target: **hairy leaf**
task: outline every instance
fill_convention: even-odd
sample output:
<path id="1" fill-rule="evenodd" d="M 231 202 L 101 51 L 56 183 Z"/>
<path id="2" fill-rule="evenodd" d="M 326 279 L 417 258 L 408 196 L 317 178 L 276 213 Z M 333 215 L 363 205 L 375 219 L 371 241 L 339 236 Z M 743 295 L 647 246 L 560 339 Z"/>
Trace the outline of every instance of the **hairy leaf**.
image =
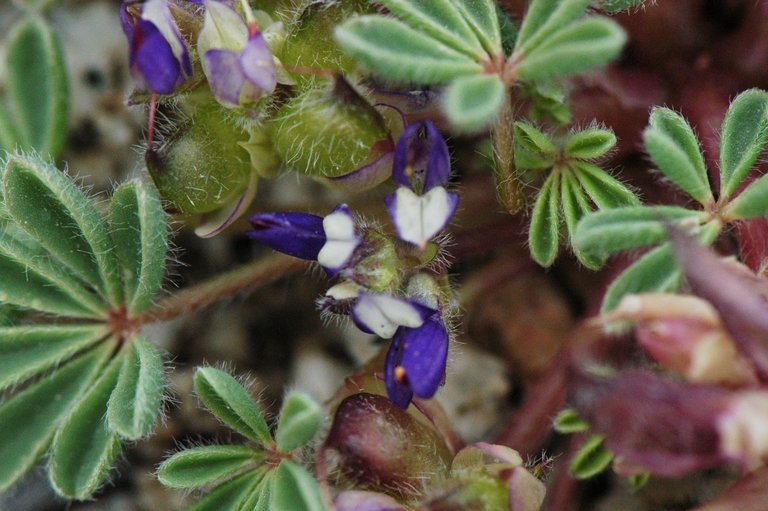
<path id="1" fill-rule="evenodd" d="M 281 462 L 275 474 L 272 489 L 270 509 L 300 511 L 326 511 L 326 507 L 323 503 L 317 481 L 302 467 L 293 461 L 285 459 Z"/>
<path id="2" fill-rule="evenodd" d="M 248 498 L 255 485 L 259 484 L 262 480 L 263 474 L 258 471 L 249 471 L 223 483 L 215 488 L 201 499 L 197 503 L 190 507 L 188 511 L 208 511 L 239 510 L 243 501 Z"/>
<path id="3" fill-rule="evenodd" d="M 533 0 L 530 5 L 523 21 L 516 43 L 515 52 L 526 54 L 536 46 L 549 39 L 553 34 L 574 21 L 583 14 L 590 0 Z"/>
<path id="4" fill-rule="evenodd" d="M 768 92 L 757 89 L 751 89 L 738 95 L 731 104 L 722 123 L 719 158 L 721 179 L 721 195 L 725 197 L 730 196 L 744 180 L 768 141 Z"/>
<path id="5" fill-rule="evenodd" d="M 335 33 L 337 40 L 342 48 L 369 69 L 392 80 L 409 81 L 426 84 L 435 84 L 444 83 L 460 76 L 483 73 L 482 66 L 471 58 L 449 47 L 396 19 L 374 15 L 368 15 L 351 19 L 337 28 Z"/>
<path id="6" fill-rule="evenodd" d="M 485 74 L 458 77 L 450 83 L 445 92 L 443 105 L 446 115 L 453 126 L 462 131 L 472 132 L 482 129 L 491 123 L 497 115 L 505 99 L 505 86 L 497 75 Z"/>
<path id="7" fill-rule="evenodd" d="M 461 13 L 472 28 L 489 55 L 494 56 L 499 55 L 502 50 L 501 30 L 494 0 L 451 0 L 457 10 Z"/>
<path id="8" fill-rule="evenodd" d="M 768 175 L 763 175 L 750 184 L 734 199 L 730 202 L 724 212 L 724 216 L 733 219 L 747 219 L 768 216 Z"/>
<path id="9" fill-rule="evenodd" d="M 532 257 L 537 263 L 545 267 L 550 266 L 556 258 L 559 246 L 560 215 L 559 200 L 559 173 L 553 173 L 546 180 L 536 200 L 531 217 L 531 223 L 529 231 L 529 244 Z"/>
<path id="10" fill-rule="evenodd" d="M 601 158 L 616 145 L 616 137 L 612 131 L 606 129 L 594 128 L 590 128 L 574 133 L 568 137 L 563 150 L 568 157 L 589 160 Z"/>
<path id="11" fill-rule="evenodd" d="M 566 226 L 568 231 L 569 241 L 573 249 L 574 253 L 582 264 L 591 269 L 599 269 L 604 263 L 604 259 L 584 252 L 577 249 L 574 245 L 573 240 L 579 220 L 585 215 L 591 212 L 592 208 L 575 178 L 570 172 L 564 172 L 561 177 L 560 199 Z"/>
<path id="12" fill-rule="evenodd" d="M 185 489 L 198 488 L 212 484 L 230 477 L 251 465 L 257 460 L 257 453 L 252 449 L 246 446 L 232 445 L 212 445 L 187 449 L 175 454 L 163 462 L 158 469 L 158 479 L 163 485 L 174 488 Z"/>
<path id="13" fill-rule="evenodd" d="M 320 406 L 308 395 L 298 392 L 292 392 L 286 396 L 280 412 L 280 416 L 275 436 L 277 447 L 280 451 L 288 452 L 305 445 L 316 435 L 323 422 L 323 414 Z"/>
<path id="14" fill-rule="evenodd" d="M 581 186 L 595 204 L 600 209 L 605 209 L 639 205 L 640 201 L 636 195 L 623 184 L 601 168 L 591 163 L 579 161 L 571 163 L 573 171 Z"/>
<path id="15" fill-rule="evenodd" d="M 557 432 L 565 434 L 570 434 L 583 432 L 589 429 L 589 424 L 582 419 L 581 418 L 576 410 L 572 408 L 567 408 L 558 414 L 553 421 L 553 427 Z"/>
<path id="16" fill-rule="evenodd" d="M 273 442 L 269 429 L 258 405 L 247 391 L 230 375 L 220 370 L 210 367 L 197 368 L 194 380 L 195 391 L 208 409 L 218 418 L 226 424 L 252 440 L 264 446 L 269 445 Z"/>
<path id="17" fill-rule="evenodd" d="M 662 172 L 669 179 L 701 204 L 707 204 L 713 201 L 713 197 L 708 180 L 706 167 L 699 142 L 691 127 L 682 116 L 666 108 L 655 108 L 650 117 L 650 126 L 644 131 L 643 136 L 646 150 Z"/>
<path id="18" fill-rule="evenodd" d="M 571 461 L 570 470 L 572 475 L 577 479 L 588 479 L 598 474 L 603 471 L 609 466 L 613 459 L 613 454 L 603 446 L 603 437 L 600 435 L 591 435 L 582 445 Z"/>
<path id="19" fill-rule="evenodd" d="M 518 169 L 546 169 L 552 167 L 557 155 L 558 149 L 551 140 L 549 136 L 539 130 L 533 125 L 522 121 L 514 123 L 513 127 L 515 164 Z"/>

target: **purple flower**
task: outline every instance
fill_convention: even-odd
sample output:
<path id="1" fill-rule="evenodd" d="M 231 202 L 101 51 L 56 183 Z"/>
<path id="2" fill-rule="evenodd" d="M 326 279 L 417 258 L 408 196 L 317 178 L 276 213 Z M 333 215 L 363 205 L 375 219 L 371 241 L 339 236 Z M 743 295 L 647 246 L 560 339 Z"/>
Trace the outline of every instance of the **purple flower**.
<path id="1" fill-rule="evenodd" d="M 421 326 L 414 328 L 402 326 L 397 329 L 386 357 L 385 366 L 385 380 L 388 396 L 395 405 L 403 409 L 407 408 L 413 396 L 428 399 L 434 395 L 442 382 L 446 366 L 449 340 L 447 332 L 436 310 L 426 319 Z"/>
<path id="2" fill-rule="evenodd" d="M 265 213 L 253 215 L 248 219 L 254 229 L 246 233 L 251 237 L 277 251 L 306 260 L 317 260 L 332 278 L 347 265 L 360 241 L 352 215 L 347 205 L 341 204 L 325 217 L 300 212 Z"/>
<path id="3" fill-rule="evenodd" d="M 129 40 L 129 64 L 132 75 L 139 86 L 158 94 L 170 94 L 192 75 L 192 65 L 185 43 L 168 7 L 167 0 L 149 0 L 137 9 L 133 0 L 124 0 L 120 13 L 123 30 Z"/>
<path id="4" fill-rule="evenodd" d="M 223 3 L 213 0 L 205 0 L 206 11 L 204 23 L 198 41 L 198 51 L 203 57 L 203 67 L 212 92 L 218 101 L 225 106 L 232 107 L 247 105 L 255 101 L 265 93 L 272 93 L 276 85 L 276 75 L 273 57 L 261 33 L 254 23 L 246 25 L 238 13 Z"/>
<path id="5" fill-rule="evenodd" d="M 423 250 L 431 239 L 444 229 L 454 214 L 459 203 L 459 196 L 445 189 L 450 173 L 450 159 L 445 141 L 430 120 L 407 126 L 398 141 L 395 151 L 392 174 L 393 180 L 398 186 L 396 192 L 386 197 L 385 202 L 389 214 L 401 239 L 419 246 Z"/>

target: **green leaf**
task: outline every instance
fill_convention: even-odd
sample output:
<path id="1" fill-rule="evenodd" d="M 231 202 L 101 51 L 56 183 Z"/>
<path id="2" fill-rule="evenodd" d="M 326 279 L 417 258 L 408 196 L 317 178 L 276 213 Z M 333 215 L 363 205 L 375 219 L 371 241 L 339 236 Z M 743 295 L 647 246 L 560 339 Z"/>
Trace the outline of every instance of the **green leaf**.
<path id="1" fill-rule="evenodd" d="M 122 272 L 128 310 L 133 313 L 141 312 L 149 306 L 154 296 L 161 287 L 165 266 L 165 259 L 168 247 L 166 221 L 166 217 L 156 190 L 151 186 L 142 181 L 136 180 L 122 184 L 115 192 L 110 203 L 110 223 L 111 233 Z"/>
<path id="2" fill-rule="evenodd" d="M 3 189 L 6 208 L 16 223 L 77 275 L 100 291 L 113 305 L 119 305 L 122 301 L 117 262 L 109 235 L 104 222 L 94 205 L 74 183 L 60 171 L 51 165 L 39 159 L 14 155 L 8 161 L 3 177 Z"/>
<path id="3" fill-rule="evenodd" d="M 701 204 L 708 204 L 712 202 L 713 198 L 709 183 L 705 164 L 698 139 L 690 126 L 683 117 L 673 111 L 666 108 L 655 108 L 652 113 L 650 119 L 650 126 L 644 131 L 643 136 L 646 150 L 658 167 L 669 179 Z"/>
<path id="4" fill-rule="evenodd" d="M 120 451 L 120 439 L 109 427 L 106 416 L 108 400 L 116 385 L 124 355 L 122 353 L 111 360 L 105 371 L 72 410 L 54 437 L 49 464 L 50 478 L 55 489 L 63 496 L 80 500 L 88 498 L 102 485 L 112 465 Z"/>
<path id="5" fill-rule="evenodd" d="M 574 253 L 581 263 L 591 269 L 598 269 L 605 263 L 604 259 L 585 253 L 574 246 L 573 240 L 578 222 L 583 216 L 591 212 L 593 210 L 574 176 L 569 172 L 563 172 L 561 178 L 561 204 L 568 232 L 569 240 Z"/>
<path id="6" fill-rule="evenodd" d="M 480 60 L 487 57 L 484 49 L 475 32 L 450 0 L 431 0 L 427 2 L 417 2 L 406 0 L 380 0 L 380 3 L 392 13 L 413 28 L 426 34 L 457 51 L 464 53 L 476 60 Z"/>
<path id="7" fill-rule="evenodd" d="M 589 128 L 569 135 L 564 147 L 564 152 L 568 157 L 589 160 L 601 158 L 616 145 L 616 138 L 613 132 L 607 129 L 593 128 Z"/>
<path id="8" fill-rule="evenodd" d="M 531 104 L 529 118 L 535 121 L 548 121 L 556 125 L 564 125 L 570 122 L 571 114 L 567 99 L 568 96 L 562 84 L 555 81 L 548 82 L 524 82 L 520 83 L 518 88 L 520 96 L 529 99 Z"/>
<path id="9" fill-rule="evenodd" d="M 20 143 L 20 136 L 17 129 L 12 120 L 8 112 L 4 106 L 0 103 L 0 151 L 4 150 L 8 152 L 14 151 Z"/>
<path id="10" fill-rule="evenodd" d="M 56 2 L 58 0 L 13 0 L 18 6 L 24 9 L 34 12 L 40 12 L 46 9 Z"/>
<path id="11" fill-rule="evenodd" d="M 640 201 L 636 195 L 618 180 L 614 178 L 607 172 L 595 165 L 587 162 L 579 161 L 571 163 L 571 167 L 581 186 L 595 204 L 600 209 L 606 209 L 639 205 Z"/>
<path id="12" fill-rule="evenodd" d="M 645 486 L 649 482 L 651 475 L 649 472 L 646 472 L 631 476 L 626 479 L 630 487 L 633 492 L 638 490 Z"/>
<path id="13" fill-rule="evenodd" d="M 58 366 L 76 354 L 103 339 L 109 332 L 101 325 L 26 325 L 20 326 L 0 328 L 0 392 L 54 366 Z"/>
<path id="14" fill-rule="evenodd" d="M 768 216 L 768 175 L 764 175 L 751 183 L 734 199 L 728 204 L 723 213 L 726 218 L 733 219 L 747 219 Z"/>
<path id="15" fill-rule="evenodd" d="M 247 472 L 231 479 L 218 486 L 192 506 L 187 511 L 221 511 L 238 510 L 241 506 L 242 501 L 248 497 L 255 485 L 260 483 L 263 477 L 263 472 L 255 470 Z"/>
<path id="16" fill-rule="evenodd" d="M 292 392 L 286 396 L 281 409 L 275 437 L 278 450 L 288 452 L 305 445 L 316 435 L 323 422 L 323 415 L 321 407 L 309 396 L 300 392 Z"/>
<path id="17" fill-rule="evenodd" d="M 587 215 L 579 222 L 573 240 L 574 246 L 579 250 L 600 257 L 604 257 L 620 251 L 638 248 L 661 242 L 668 238 L 664 222 L 671 222 L 697 228 L 707 214 L 675 206 L 635 206 L 602 210 Z"/>
<path id="18" fill-rule="evenodd" d="M 550 38 L 553 34 L 577 19 L 585 12 L 590 0 L 532 0 L 524 19 L 516 42 L 515 53 L 526 54 L 536 46 Z"/>
<path id="19" fill-rule="evenodd" d="M 604 437 L 600 435 L 591 435 L 582 445 L 572 460 L 570 466 L 571 474 L 577 479 L 588 479 L 598 474 L 606 469 L 611 463 L 614 455 L 603 446 Z"/>
<path id="20" fill-rule="evenodd" d="M 617 277 L 610 285 L 606 291 L 601 308 L 602 313 L 608 312 L 617 306 L 623 296 L 632 293 L 655 292 L 670 292 L 678 289 L 682 281 L 682 275 L 676 264 L 669 243 L 665 243 L 645 254 Z"/>
<path id="21" fill-rule="evenodd" d="M 533 258 L 540 265 L 547 267 L 553 263 L 558 253 L 560 224 L 559 189 L 559 173 L 553 171 L 547 179 L 539 193 L 533 209 L 529 234 L 530 251 Z"/>
<path id="22" fill-rule="evenodd" d="M 501 31 L 495 3 L 491 0 L 451 0 L 455 7 L 463 16 L 470 25 L 488 54 L 493 57 L 501 54 L 502 50 Z"/>
<path id="23" fill-rule="evenodd" d="M 593 0 L 592 5 L 597 8 L 609 13 L 614 13 L 641 6 L 646 0 Z"/>
<path id="24" fill-rule="evenodd" d="M 539 130 L 531 124 L 521 121 L 514 123 L 513 127 L 514 149 L 514 154 L 515 164 L 518 169 L 525 170 L 529 169 L 534 170 L 547 169 L 552 167 L 557 156 L 558 149 L 551 140 L 549 136 Z"/>
<path id="25" fill-rule="evenodd" d="M 66 139 L 69 101 L 68 80 L 60 45 L 58 39 L 44 20 L 37 16 L 31 16 L 23 19 L 13 30 L 6 43 L 6 85 L 11 117 L 15 119 L 20 144 L 23 149 L 34 149 L 45 155 L 56 157 L 60 154 Z"/>
<path id="26" fill-rule="evenodd" d="M 451 124 L 458 130 L 469 132 L 477 131 L 489 125 L 497 115 L 505 99 L 505 86 L 498 75 L 483 74 L 460 77 L 452 81 L 445 90 L 443 102 L 443 108 Z"/>
<path id="27" fill-rule="evenodd" d="M 721 195 L 726 198 L 733 193 L 743 181 L 759 156 L 768 140 L 768 93 L 759 89 L 750 89 L 737 96 L 731 104 L 725 116 L 721 130 L 719 161 L 721 180 Z"/>
<path id="28" fill-rule="evenodd" d="M 128 341 L 129 343 L 116 386 L 110 397 L 107 410 L 107 416 L 110 428 L 124 438 L 137 439 L 146 435 L 154 424 L 161 406 L 165 382 L 163 360 L 155 347 L 142 335 L 138 335 Z"/>
<path id="29" fill-rule="evenodd" d="M 553 426 L 556 431 L 563 434 L 571 434 L 583 432 L 589 429 L 589 424 L 582 419 L 581 418 L 576 410 L 572 408 L 567 408 L 558 413 L 558 414 L 553 421 Z"/>
<path id="30" fill-rule="evenodd" d="M 207 408 L 218 418 L 223 422 L 247 437 L 263 446 L 271 445 L 273 441 L 268 427 L 258 405 L 248 392 L 231 376 L 225 372 L 211 367 L 202 367 L 197 369 L 194 379 L 194 389 Z"/>
<path id="31" fill-rule="evenodd" d="M 409 81 L 425 84 L 437 84 L 447 82 L 460 76 L 483 73 L 483 67 L 471 58 L 450 48 L 396 19 L 374 15 L 368 15 L 351 19 L 340 26 L 335 31 L 336 38 L 341 48 L 369 69 L 392 80 Z"/>
<path id="32" fill-rule="evenodd" d="M 272 488 L 270 508 L 274 510 L 309 511 L 326 511 L 326 507 L 323 503 L 317 481 L 302 467 L 293 461 L 285 459 L 281 462 L 275 474 Z"/>
<path id="33" fill-rule="evenodd" d="M 584 72 L 607 63 L 618 56 L 626 40 L 626 34 L 617 23 L 602 17 L 588 17 L 561 30 L 526 54 L 518 66 L 518 75 L 522 80 L 539 81 L 568 76 Z"/>
<path id="34" fill-rule="evenodd" d="M 0 456 L 3 461 L 0 465 L 0 491 L 6 489 L 31 468 L 49 447 L 54 432 L 71 409 L 72 405 L 90 385 L 109 352 L 109 347 L 104 346 L 88 352 L 60 368 L 4 401 L 0 405 Z"/>
<path id="35" fill-rule="evenodd" d="M 251 465 L 257 460 L 257 453 L 249 447 L 237 445 L 212 445 L 189 449 L 176 453 L 161 464 L 158 470 L 158 479 L 164 485 L 172 488 L 183 489 L 198 488 L 209 485 L 230 477 Z"/>
<path id="36" fill-rule="evenodd" d="M 0 283 L 0 300 L 38 310 L 64 315 L 94 318 L 103 318 L 107 311 L 107 306 L 95 293 L 85 288 L 80 280 L 73 276 L 56 261 L 52 260 L 45 249 L 33 240 L 24 239 L 7 233 L 0 235 L 0 274 L 4 275 Z"/>

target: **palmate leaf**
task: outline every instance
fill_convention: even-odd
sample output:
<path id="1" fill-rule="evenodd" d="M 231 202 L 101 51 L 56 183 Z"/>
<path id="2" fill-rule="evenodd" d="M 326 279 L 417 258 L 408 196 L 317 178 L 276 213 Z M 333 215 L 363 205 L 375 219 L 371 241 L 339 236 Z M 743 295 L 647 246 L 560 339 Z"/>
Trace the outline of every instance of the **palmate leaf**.
<path id="1" fill-rule="evenodd" d="M 515 53 L 526 54 L 553 34 L 577 19 L 585 12 L 590 0 L 532 0 L 524 19 L 516 42 Z"/>
<path id="2" fill-rule="evenodd" d="M 6 43 L 6 81 L 9 112 L 0 112 L 0 146 L 5 144 L 6 149 L 14 150 L 18 147 L 25 150 L 35 149 L 44 155 L 58 156 L 62 149 L 66 138 L 69 101 L 68 79 L 59 41 L 47 23 L 40 16 L 28 16 L 15 26 Z M 14 128 L 1 128 L 13 122 Z"/>
<path id="3" fill-rule="evenodd" d="M 461 131 L 473 132 L 485 127 L 493 121 L 505 99 L 506 86 L 497 75 L 485 74 L 480 74 L 460 77 L 452 81 L 446 89 L 443 102 L 443 108 L 452 126 Z"/>
<path id="4" fill-rule="evenodd" d="M 61 172 L 50 164 L 36 157 L 12 155 L 8 160 L 3 177 L 4 204 L 12 220 L 81 279 L 95 288 L 114 306 L 122 304 L 122 293 L 117 261 L 105 222 L 91 201 Z"/>
<path id="5" fill-rule="evenodd" d="M 571 163 L 571 168 L 578 180 L 580 185 L 599 209 L 607 209 L 638 205 L 640 204 L 639 198 L 623 184 L 601 168 L 591 163 L 583 161 L 577 161 Z"/>
<path id="6" fill-rule="evenodd" d="M 514 141 L 514 156 L 516 168 L 525 170 L 546 169 L 552 167 L 558 154 L 558 148 L 547 135 L 530 123 L 520 121 L 514 123 L 513 127 Z"/>
<path id="7" fill-rule="evenodd" d="M 0 465 L 0 490 L 6 489 L 32 467 L 48 448 L 55 431 L 85 390 L 90 386 L 109 355 L 109 347 L 101 346 L 86 353 L 0 403 L 0 455 L 3 461 Z"/>
<path id="8" fill-rule="evenodd" d="M 255 462 L 259 457 L 258 453 L 249 447 L 236 445 L 213 445 L 187 449 L 175 454 L 163 462 L 158 470 L 158 479 L 164 485 L 172 488 L 183 489 L 190 489 L 204 487 L 231 477 Z"/>
<path id="9" fill-rule="evenodd" d="M 592 208 L 582 189 L 579 187 L 578 182 L 570 172 L 564 172 L 561 178 L 560 197 L 563 214 L 568 233 L 569 240 L 574 253 L 581 263 L 588 268 L 593 269 L 598 269 L 605 263 L 604 259 L 584 252 L 576 248 L 573 241 L 577 225 L 583 216 L 591 212 Z"/>
<path id="10" fill-rule="evenodd" d="M 461 13 L 472 28 L 487 52 L 491 56 L 495 56 L 500 54 L 502 50 L 502 37 L 496 3 L 492 0 L 451 0 L 457 10 Z"/>
<path id="11" fill-rule="evenodd" d="M 298 392 L 292 392 L 286 396 L 281 409 L 275 437 L 277 447 L 280 451 L 289 452 L 305 445 L 316 435 L 323 422 L 323 414 L 320 406 L 308 395 Z"/>
<path id="12" fill-rule="evenodd" d="M 616 137 L 612 131 L 606 129 L 596 128 L 588 128 L 571 134 L 564 145 L 563 150 L 565 155 L 571 158 L 587 160 L 591 160 L 599 158 L 603 156 L 615 146 L 616 142 Z"/>
<path id="13" fill-rule="evenodd" d="M 768 175 L 764 175 L 752 182 L 734 199 L 730 202 L 722 214 L 727 218 L 740 220 L 768 216 Z"/>
<path id="14" fill-rule="evenodd" d="M 768 92 L 757 89 L 752 89 L 742 93 L 734 99 L 725 115 L 721 130 L 719 157 L 719 162 L 721 181 L 721 196 L 726 197 L 732 195 L 744 180 L 768 141 Z"/>
<path id="15" fill-rule="evenodd" d="M 323 503 L 317 481 L 302 467 L 293 461 L 285 459 L 281 462 L 274 477 L 270 502 L 270 509 L 279 510 L 306 511 L 328 511 Z"/>
<path id="16" fill-rule="evenodd" d="M 237 476 L 216 487 L 202 498 L 196 503 L 190 507 L 188 511 L 215 511 L 228 510 L 237 511 L 242 509 L 242 505 L 245 500 L 249 499 L 252 493 L 260 487 L 264 481 L 264 475 L 262 471 L 258 470 L 253 470 Z"/>
<path id="17" fill-rule="evenodd" d="M 529 232 L 529 244 L 532 257 L 537 263 L 545 267 L 550 266 L 557 256 L 559 245 L 560 220 L 559 189 L 560 173 L 554 171 L 547 179 L 541 189 L 534 205 Z"/>

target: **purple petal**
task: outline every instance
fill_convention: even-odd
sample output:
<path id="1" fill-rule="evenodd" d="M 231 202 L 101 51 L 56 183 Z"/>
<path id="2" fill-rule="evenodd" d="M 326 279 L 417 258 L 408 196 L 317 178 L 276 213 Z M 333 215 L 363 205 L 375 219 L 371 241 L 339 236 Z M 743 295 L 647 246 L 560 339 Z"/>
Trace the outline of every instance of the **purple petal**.
<path id="1" fill-rule="evenodd" d="M 337 496 L 334 501 L 334 505 L 337 511 L 405 511 L 405 509 L 389 496 L 381 493 L 356 490 L 358 491 L 344 491 Z"/>
<path id="2" fill-rule="evenodd" d="M 263 91 L 269 94 L 273 92 L 276 86 L 276 74 L 273 56 L 267 46 L 261 33 L 258 33 L 249 38 L 248 42 L 241 53 L 240 58 L 243 73 L 246 79 Z"/>
<path id="3" fill-rule="evenodd" d="M 299 258 L 309 260 L 316 260 L 318 254 L 326 240 L 322 225 L 323 217 L 306 213 L 290 212 L 281 213 L 266 213 L 254 215 L 248 219 L 254 229 L 247 232 L 248 236 L 266 245 L 274 250 Z"/>
<path id="4" fill-rule="evenodd" d="M 434 313 L 418 328 L 400 327 L 396 333 L 385 363 L 385 380 L 387 384 L 388 392 L 392 392 L 398 400 L 403 393 L 401 386 L 407 385 L 416 396 L 423 398 L 431 398 L 435 393 L 442 382 L 447 360 L 448 346 L 448 335 L 438 313 Z"/>
<path id="5" fill-rule="evenodd" d="M 435 310 L 414 301 L 410 301 L 385 294 L 361 292 L 359 297 L 352 311 L 353 322 L 363 331 L 367 333 L 374 333 L 383 338 L 392 338 L 399 326 L 408 326 L 414 328 L 422 325 L 427 318 L 436 312 Z"/>
<path id="6" fill-rule="evenodd" d="M 144 80 L 152 91 L 159 94 L 168 94 L 172 93 L 181 76 L 181 71 L 179 62 L 173 53 L 172 48 L 154 24 L 140 19 L 135 28 L 135 35 L 139 41 L 134 54 L 135 64 Z"/>
<path id="7" fill-rule="evenodd" d="M 132 64 L 133 45 L 134 37 L 134 27 L 135 19 L 128 12 L 128 6 L 132 4 L 132 0 L 123 0 L 122 4 L 119 11 L 119 15 L 122 29 L 129 43 L 129 63 Z"/>
<path id="8" fill-rule="evenodd" d="M 447 184 L 450 172 L 450 159 L 446 142 L 431 121 L 424 121 L 407 126 L 396 144 L 392 175 L 393 179 L 396 184 L 414 189 L 414 182 L 422 182 L 424 193 L 437 186 L 443 186 Z"/>
<path id="9" fill-rule="evenodd" d="M 327 178 L 327 181 L 333 186 L 341 189 L 345 191 L 356 192 L 361 192 L 366 191 L 376 186 L 381 183 L 389 177 L 393 159 L 394 152 L 390 151 L 383 154 L 373 161 L 361 167 L 346 175 L 333 178 Z"/>
<path id="10" fill-rule="evenodd" d="M 239 105 L 240 99 L 240 95 L 245 79 L 243 72 L 240 66 L 240 59 L 236 54 L 228 50 L 218 49 L 213 49 L 206 52 L 205 56 L 208 72 L 208 81 L 212 92 L 217 100 L 235 106 Z"/>

